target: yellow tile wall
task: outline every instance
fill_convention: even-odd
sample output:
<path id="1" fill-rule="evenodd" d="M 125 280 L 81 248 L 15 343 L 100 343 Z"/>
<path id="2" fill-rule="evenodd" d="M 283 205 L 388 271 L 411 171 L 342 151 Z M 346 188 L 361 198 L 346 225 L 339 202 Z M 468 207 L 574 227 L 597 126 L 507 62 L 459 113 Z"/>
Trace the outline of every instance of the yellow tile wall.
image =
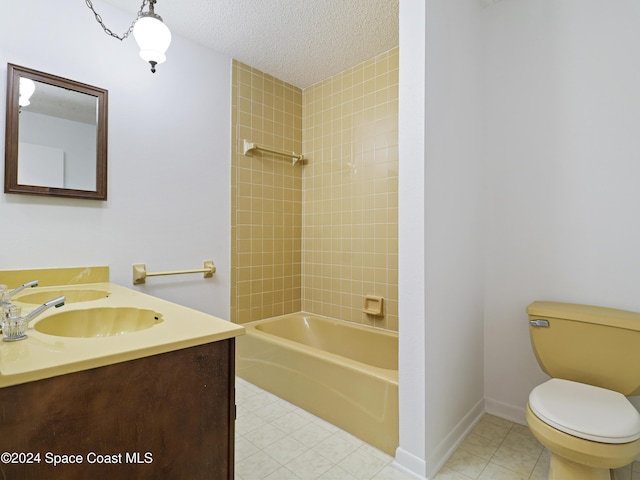
<path id="1" fill-rule="evenodd" d="M 232 152 L 231 191 L 232 216 L 231 235 L 231 320 L 240 323 L 301 311 L 302 169 L 300 165 L 294 166 L 289 158 L 261 152 L 250 155 L 243 155 L 243 139 L 274 149 L 301 152 L 302 124 L 302 90 L 234 60 L 232 70 Z"/>
<path id="2" fill-rule="evenodd" d="M 397 135 L 398 113 L 398 52 L 396 48 L 308 88 L 303 91 L 239 62 L 233 62 L 232 95 L 232 287 L 232 321 L 240 323 L 303 310 L 308 312 L 394 330 L 398 330 L 398 212 L 398 154 Z M 263 153 L 247 156 L 242 154 L 242 138 L 273 148 L 304 153 L 308 160 L 304 166 L 291 164 L 290 159 Z M 385 316 L 373 317 L 361 312 L 366 294 L 385 297 Z"/>
<path id="3" fill-rule="evenodd" d="M 310 159 L 303 172 L 303 226 L 302 307 L 304 311 L 394 330 L 398 329 L 398 76 L 398 49 L 396 48 L 308 88 L 303 91 L 303 152 Z M 362 312 L 364 298 L 367 294 L 385 297 L 385 317 L 373 317 Z"/>

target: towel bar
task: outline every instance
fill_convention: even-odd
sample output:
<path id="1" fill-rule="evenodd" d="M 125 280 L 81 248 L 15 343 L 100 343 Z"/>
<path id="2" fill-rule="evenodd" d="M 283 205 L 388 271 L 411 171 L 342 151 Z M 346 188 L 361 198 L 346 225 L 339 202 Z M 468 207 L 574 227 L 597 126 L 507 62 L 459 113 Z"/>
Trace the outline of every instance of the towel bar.
<path id="1" fill-rule="evenodd" d="M 146 277 L 170 275 L 188 274 L 197 273 L 204 273 L 203 278 L 212 278 L 214 273 L 217 271 L 213 261 L 204 261 L 204 268 L 200 269 L 154 272 L 146 272 L 146 264 L 133 264 L 133 285 L 146 283 Z"/>
<path id="2" fill-rule="evenodd" d="M 281 151 L 259 146 L 256 143 L 250 142 L 243 138 L 243 153 L 245 156 L 249 152 L 253 150 L 257 150 L 262 151 L 269 153 L 280 155 L 292 158 L 292 164 L 294 165 L 299 162 L 304 162 L 305 159 L 303 154 L 298 155 L 294 153 L 286 152 Z"/>

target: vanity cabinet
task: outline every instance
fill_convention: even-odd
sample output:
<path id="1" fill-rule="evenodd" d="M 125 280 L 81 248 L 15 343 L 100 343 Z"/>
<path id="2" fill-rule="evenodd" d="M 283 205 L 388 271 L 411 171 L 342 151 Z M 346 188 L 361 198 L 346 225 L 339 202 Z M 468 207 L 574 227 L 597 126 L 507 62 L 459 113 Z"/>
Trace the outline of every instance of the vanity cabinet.
<path id="1" fill-rule="evenodd" d="M 216 480 L 233 479 L 235 402 L 234 387 L 235 338 L 206 344 L 7 387 L 0 389 L 0 454 L 4 452 L 0 468 L 3 479 L 61 479 L 68 480 L 129 479 Z"/>

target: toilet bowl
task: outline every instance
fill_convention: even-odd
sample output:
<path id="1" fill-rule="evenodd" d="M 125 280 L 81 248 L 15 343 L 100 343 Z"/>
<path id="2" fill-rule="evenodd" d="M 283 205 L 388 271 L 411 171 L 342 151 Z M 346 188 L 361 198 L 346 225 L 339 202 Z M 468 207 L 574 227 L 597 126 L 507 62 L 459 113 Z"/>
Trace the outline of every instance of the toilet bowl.
<path id="1" fill-rule="evenodd" d="M 535 302 L 528 307 L 531 340 L 534 352 L 541 368 L 553 378 L 532 389 L 526 409 L 526 420 L 533 435 L 552 452 L 548 478 L 555 480 L 609 480 L 613 478 L 612 470 L 631 463 L 640 453 L 640 414 L 624 395 L 640 395 L 640 373 L 637 367 L 640 363 L 640 314 L 607 308 L 550 302 Z"/>
<path id="2" fill-rule="evenodd" d="M 630 402 L 622 395 L 616 392 L 584 384 L 558 379 L 552 379 L 535 388 L 531 393 L 526 411 L 526 419 L 530 429 L 535 437 L 552 452 L 549 479 L 610 480 L 610 470 L 624 466 L 632 462 L 640 453 L 640 415 Z"/>

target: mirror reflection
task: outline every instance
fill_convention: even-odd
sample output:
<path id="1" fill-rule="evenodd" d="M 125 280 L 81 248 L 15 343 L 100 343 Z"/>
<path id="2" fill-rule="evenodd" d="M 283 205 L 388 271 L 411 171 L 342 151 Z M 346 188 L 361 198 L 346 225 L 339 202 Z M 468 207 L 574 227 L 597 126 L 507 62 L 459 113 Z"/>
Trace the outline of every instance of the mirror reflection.
<path id="1" fill-rule="evenodd" d="M 19 143 L 18 150 L 18 184 L 89 190 L 96 190 L 96 163 L 89 160 L 96 158 L 97 131 L 97 97 L 78 92 L 64 89 L 22 77 L 20 83 Z"/>
<path id="2" fill-rule="evenodd" d="M 106 199 L 106 90 L 8 64 L 7 143 L 5 167 L 5 192 L 101 199 Z"/>

